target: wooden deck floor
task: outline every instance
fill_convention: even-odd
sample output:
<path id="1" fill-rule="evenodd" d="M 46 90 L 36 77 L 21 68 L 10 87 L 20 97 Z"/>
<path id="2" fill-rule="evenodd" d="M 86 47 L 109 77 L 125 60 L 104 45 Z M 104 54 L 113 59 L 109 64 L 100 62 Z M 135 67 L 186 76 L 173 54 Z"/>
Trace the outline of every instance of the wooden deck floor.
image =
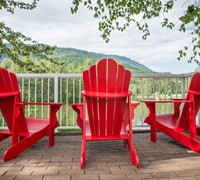
<path id="1" fill-rule="evenodd" d="M 123 147 L 123 141 L 115 141 L 91 142 L 87 143 L 87 160 L 84 171 L 79 168 L 79 163 L 81 143 L 81 134 L 68 134 L 56 135 L 55 140 L 55 146 L 51 148 L 48 148 L 48 137 L 45 137 L 15 159 L 5 163 L 0 158 L 0 179 L 6 180 L 7 179 L 11 180 L 12 179 L 16 180 L 20 179 L 33 180 L 45 180 L 49 179 L 55 180 L 59 179 L 64 180 L 68 179 L 73 180 L 90 179 L 94 180 L 99 179 L 155 179 L 177 179 L 200 180 L 200 154 L 195 153 L 180 145 L 161 133 L 158 133 L 158 140 L 156 144 L 149 141 L 149 133 L 135 133 L 134 136 L 135 145 L 138 153 L 141 165 L 139 169 L 132 165 L 129 158 L 129 151 Z M 8 139 L 0 143 L 0 155 L 2 156 L 4 152 L 9 145 L 11 139 Z"/>

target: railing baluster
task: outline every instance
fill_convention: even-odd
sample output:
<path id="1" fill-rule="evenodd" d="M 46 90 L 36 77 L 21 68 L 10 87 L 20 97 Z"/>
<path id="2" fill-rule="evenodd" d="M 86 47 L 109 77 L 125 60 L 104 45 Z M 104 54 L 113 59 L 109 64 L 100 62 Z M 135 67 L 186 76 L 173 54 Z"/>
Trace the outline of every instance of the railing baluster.
<path id="1" fill-rule="evenodd" d="M 178 97 L 178 84 L 177 77 L 175 81 L 176 81 L 176 100 Z"/>
<path id="2" fill-rule="evenodd" d="M 170 79 L 170 99 L 172 99 L 172 79 Z M 172 114 L 172 104 L 170 104 L 170 111 Z"/>
<path id="3" fill-rule="evenodd" d="M 141 100 L 145 98 L 143 98 L 144 94 L 144 85 L 143 87 L 144 83 L 144 79 L 139 78 L 141 79 L 139 79 L 140 84 L 139 88 L 140 86 L 140 89 L 141 99 L 138 100 Z M 143 123 L 143 119 L 142 115 L 144 114 L 144 104 L 141 105 L 141 110 L 140 114 L 139 119 L 141 123 L 140 122 L 141 126 Z"/>
<path id="4" fill-rule="evenodd" d="M 62 78 L 60 78 L 60 102 L 62 102 Z M 60 111 L 60 125 L 63 126 L 62 121 L 62 108 L 61 106 L 59 113 Z"/>
<path id="5" fill-rule="evenodd" d="M 35 96 L 34 94 L 35 98 L 34 96 L 35 102 L 37 102 L 37 78 L 35 78 Z M 36 118 L 36 104 L 34 107 L 34 115 Z"/>
<path id="6" fill-rule="evenodd" d="M 158 92 L 156 98 L 158 100 L 160 100 L 160 96 L 161 84 L 160 79 L 157 79 L 158 88 Z M 158 107 L 157 105 L 158 111 L 159 115 L 161 111 L 161 109 L 160 104 Z"/>
<path id="7" fill-rule="evenodd" d="M 28 102 L 30 102 L 30 92 L 31 94 L 30 89 L 30 78 L 28 78 Z M 28 116 L 30 116 L 30 105 L 28 105 Z"/>
<path id="8" fill-rule="evenodd" d="M 148 81 L 149 83 L 149 78 L 147 78 L 147 96 L 149 100 L 149 92 L 148 94 L 149 89 L 149 85 Z"/>
<path id="9" fill-rule="evenodd" d="M 41 101 L 43 104 L 44 100 L 44 98 L 43 100 L 44 96 L 43 89 L 44 89 L 43 78 L 41 80 Z M 41 109 L 41 114 L 42 112 L 41 116 L 43 119 L 44 115 L 44 107 L 42 104 Z"/>
<path id="10" fill-rule="evenodd" d="M 81 101 L 81 78 L 79 78 L 79 104 Z"/>
<path id="11" fill-rule="evenodd" d="M 68 96 L 68 91 L 69 93 L 68 88 L 68 77 L 66 80 L 66 125 L 68 128 L 69 124 L 68 120 L 69 116 L 69 112 L 68 103 L 69 105 Z"/>
<path id="12" fill-rule="evenodd" d="M 48 78 L 47 92 L 47 102 L 50 102 L 50 99 L 49 101 L 50 97 L 50 78 Z M 48 112 L 47 116 L 49 119 L 50 107 L 48 105 L 48 109 L 47 114 Z"/>
<path id="13" fill-rule="evenodd" d="M 73 103 L 75 103 L 75 79 L 73 77 Z M 72 123 L 74 126 L 74 121 L 75 117 L 74 110 L 73 113 L 73 118 Z"/>
<path id="14" fill-rule="evenodd" d="M 181 80 L 181 86 L 182 98 L 185 98 L 185 78 L 184 76 Z"/>
<path id="15" fill-rule="evenodd" d="M 57 103 L 58 101 L 58 78 L 57 74 L 55 74 L 54 79 L 54 102 Z"/>
<path id="16" fill-rule="evenodd" d="M 164 94 L 164 98 L 166 101 L 167 97 L 167 79 L 165 77 L 165 81 Z M 164 109 L 165 109 L 164 113 L 166 114 L 166 104 L 163 106 L 165 106 Z"/>
<path id="17" fill-rule="evenodd" d="M 21 92 L 21 96 L 23 102 L 24 100 L 24 78 L 22 78 L 22 83 Z"/>
<path id="18" fill-rule="evenodd" d="M 155 82 L 153 78 L 152 81 L 152 85 L 153 95 L 153 99 L 155 99 Z"/>

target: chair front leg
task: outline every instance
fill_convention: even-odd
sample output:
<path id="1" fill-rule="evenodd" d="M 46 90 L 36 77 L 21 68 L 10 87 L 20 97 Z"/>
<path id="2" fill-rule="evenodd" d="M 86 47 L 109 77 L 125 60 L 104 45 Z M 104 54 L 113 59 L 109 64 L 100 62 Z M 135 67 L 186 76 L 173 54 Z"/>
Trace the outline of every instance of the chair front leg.
<path id="1" fill-rule="evenodd" d="M 83 107 L 82 111 L 83 109 L 82 114 L 83 121 L 82 132 L 82 145 L 80 161 L 80 165 L 81 169 L 83 169 L 86 162 L 86 118 L 85 114 L 86 108 L 86 99 L 87 98 L 83 97 Z"/>
<path id="2" fill-rule="evenodd" d="M 14 97 L 14 100 L 15 102 L 13 106 L 13 113 L 14 111 L 13 116 L 13 118 L 12 123 L 13 121 L 12 128 L 12 145 L 15 145 L 19 140 L 18 134 L 19 122 L 20 110 L 21 106 L 20 105 L 16 105 L 16 97 Z"/>
<path id="3" fill-rule="evenodd" d="M 196 125 L 195 110 L 194 95 L 190 94 L 190 99 L 192 100 L 189 104 L 189 110 L 190 120 L 189 118 L 190 122 L 190 137 L 194 139 L 197 139 L 197 132 Z"/>
<path id="4" fill-rule="evenodd" d="M 128 112 L 129 116 L 128 114 L 129 120 L 129 137 L 128 144 L 130 152 L 130 154 L 131 162 L 138 168 L 140 164 L 139 163 L 138 155 L 134 146 L 133 138 L 132 125 L 132 121 L 134 117 L 134 111 L 137 106 L 139 103 L 137 102 L 133 103 L 135 102 L 131 102 L 131 96 L 129 96 L 129 114 Z"/>
<path id="5" fill-rule="evenodd" d="M 174 119 L 177 119 L 179 117 L 180 113 L 180 107 L 181 103 L 174 103 Z"/>
<path id="6" fill-rule="evenodd" d="M 49 131 L 49 147 L 53 146 L 54 144 L 54 136 L 55 134 L 54 129 L 59 126 L 57 119 L 56 112 L 57 114 L 57 112 L 60 108 L 61 104 L 53 104 L 55 105 L 50 105 L 50 116 Z"/>

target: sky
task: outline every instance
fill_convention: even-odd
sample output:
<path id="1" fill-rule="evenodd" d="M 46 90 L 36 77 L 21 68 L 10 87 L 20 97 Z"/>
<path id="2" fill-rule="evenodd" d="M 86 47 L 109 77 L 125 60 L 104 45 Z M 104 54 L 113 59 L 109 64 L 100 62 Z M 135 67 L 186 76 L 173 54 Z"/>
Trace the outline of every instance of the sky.
<path id="1" fill-rule="evenodd" d="M 161 17 L 148 21 L 151 35 L 147 40 L 142 40 L 142 33 L 137 30 L 135 26 L 131 26 L 124 32 L 115 31 L 111 33 L 110 42 L 106 43 L 101 37 L 101 33 L 98 29 L 98 19 L 93 18 L 93 14 L 84 7 L 82 5 L 77 14 L 72 15 L 70 9 L 72 0 L 58 0 L 54 1 L 46 0 L 40 0 L 36 8 L 30 11 L 22 10 L 16 10 L 14 15 L 4 11 L 0 11 L 1 21 L 4 21 L 7 26 L 11 27 L 15 31 L 19 31 L 37 41 L 44 44 L 55 45 L 58 47 L 67 47 L 80 49 L 92 52 L 114 55 L 118 55 L 125 56 L 140 63 L 157 72 L 169 72 L 174 74 L 189 73 L 194 71 L 198 66 L 194 63 L 188 64 L 186 59 L 179 61 L 177 60 L 178 54 L 178 50 L 182 49 L 185 45 L 190 45 L 191 35 L 188 33 L 181 33 L 175 29 L 171 30 L 161 27 L 160 23 L 161 21 Z M 182 2 L 178 1 L 175 5 L 175 7 L 172 12 L 167 15 L 171 20 L 178 23 L 178 18 L 187 6 Z"/>

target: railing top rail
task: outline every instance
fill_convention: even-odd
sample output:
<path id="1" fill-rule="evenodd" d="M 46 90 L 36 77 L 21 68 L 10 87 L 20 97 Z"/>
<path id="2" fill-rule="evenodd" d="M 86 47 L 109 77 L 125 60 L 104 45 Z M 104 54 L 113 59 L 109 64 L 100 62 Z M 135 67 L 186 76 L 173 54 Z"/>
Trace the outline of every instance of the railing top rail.
<path id="1" fill-rule="evenodd" d="M 82 74 L 62 74 L 56 73 L 54 74 L 17 74 L 17 77 L 20 78 L 52 78 L 56 77 L 65 78 L 78 78 L 82 77 Z"/>
<path id="2" fill-rule="evenodd" d="M 193 72 L 189 73 L 181 74 L 163 74 L 165 73 L 161 74 L 132 74 L 132 77 L 135 78 L 181 78 L 190 77 L 195 73 Z"/>
<path id="3" fill-rule="evenodd" d="M 56 73 L 54 74 L 17 74 L 17 77 L 20 78 L 53 78 L 57 77 L 64 78 L 81 78 L 82 76 L 82 74 L 62 74 Z M 193 72 L 189 73 L 181 74 L 132 74 L 132 78 L 181 78 L 190 77 L 195 73 Z"/>

